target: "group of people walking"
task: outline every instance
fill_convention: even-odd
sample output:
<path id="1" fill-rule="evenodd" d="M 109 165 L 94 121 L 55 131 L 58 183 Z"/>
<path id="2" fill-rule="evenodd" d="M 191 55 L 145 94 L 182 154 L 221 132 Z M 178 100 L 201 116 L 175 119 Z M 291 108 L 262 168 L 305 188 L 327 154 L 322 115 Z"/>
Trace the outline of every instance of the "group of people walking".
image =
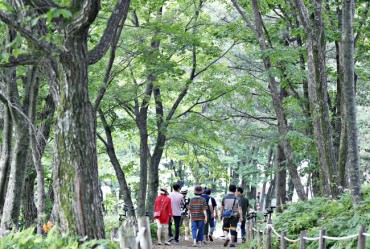
<path id="1" fill-rule="evenodd" d="M 211 189 L 200 186 L 195 186 L 194 191 L 194 197 L 188 198 L 188 187 L 182 187 L 178 184 L 173 184 L 173 192 L 168 193 L 167 188 L 163 187 L 160 190 L 160 195 L 156 198 L 154 206 L 154 218 L 157 224 L 157 241 L 158 245 L 162 245 L 161 237 L 163 228 L 164 232 L 164 245 L 170 245 L 172 241 L 176 244 L 179 244 L 180 230 L 181 224 L 185 225 L 185 241 L 190 240 L 189 235 L 189 223 L 191 223 L 191 233 L 194 247 L 206 244 L 208 240 L 213 242 L 213 235 L 216 226 L 216 222 L 219 217 L 216 200 L 211 195 Z M 243 189 L 230 184 L 228 193 L 222 198 L 220 210 L 220 217 L 223 222 L 223 231 L 225 239 L 224 246 L 226 247 L 230 242 L 230 247 L 235 247 L 237 236 L 237 226 L 239 221 L 241 224 L 241 231 L 244 242 L 245 240 L 245 222 L 248 211 L 248 199 L 244 198 L 243 193 Z M 174 223 L 175 233 L 172 233 L 172 223 Z M 229 239 L 229 232 L 231 236 Z"/>

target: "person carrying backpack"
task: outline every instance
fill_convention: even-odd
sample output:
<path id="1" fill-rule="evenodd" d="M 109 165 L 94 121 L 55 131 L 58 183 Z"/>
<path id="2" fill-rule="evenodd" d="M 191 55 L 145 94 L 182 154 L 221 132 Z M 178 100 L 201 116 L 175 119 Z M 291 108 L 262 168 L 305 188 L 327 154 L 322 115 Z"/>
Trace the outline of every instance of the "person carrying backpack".
<path id="1" fill-rule="evenodd" d="M 183 186 L 180 191 L 180 192 L 183 196 L 183 203 L 181 207 L 181 223 L 184 225 L 185 229 L 185 241 L 188 241 L 189 239 L 189 207 L 190 199 L 187 195 L 188 191 L 188 188 L 185 186 Z"/>
<path id="2" fill-rule="evenodd" d="M 230 231 L 231 237 L 231 242 L 230 247 L 235 247 L 236 240 L 237 234 L 237 226 L 238 222 L 242 222 L 243 218 L 242 215 L 242 211 L 239 198 L 235 195 L 236 189 L 236 185 L 230 185 L 228 194 L 225 195 L 222 200 L 221 205 L 220 214 L 221 212 L 221 219 L 223 219 L 223 230 L 225 238 L 224 247 L 226 247 L 230 241 L 228 235 Z"/>

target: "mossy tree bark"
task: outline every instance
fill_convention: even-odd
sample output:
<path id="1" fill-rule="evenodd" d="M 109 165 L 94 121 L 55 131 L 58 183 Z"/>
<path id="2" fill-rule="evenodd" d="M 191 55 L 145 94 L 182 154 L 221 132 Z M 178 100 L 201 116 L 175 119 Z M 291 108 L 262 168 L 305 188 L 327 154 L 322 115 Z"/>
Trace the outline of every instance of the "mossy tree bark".
<path id="1" fill-rule="evenodd" d="M 348 173 L 350 181 L 351 192 L 354 205 L 356 205 L 363 200 L 362 196 L 361 187 L 358 142 L 358 133 L 356 111 L 355 93 L 354 66 L 354 24 L 355 0 L 343 0 L 343 21 L 342 19 L 343 27 L 342 34 L 343 56 L 344 90 L 345 113 L 347 128 L 348 154 L 346 167 L 348 168 Z"/>
<path id="2" fill-rule="evenodd" d="M 282 145 L 278 145 L 276 149 L 276 155 L 277 153 L 276 160 L 276 195 L 277 203 L 276 201 L 277 212 L 283 212 L 282 207 L 286 202 L 287 191 L 286 190 L 286 178 L 287 176 L 286 171 L 285 156 L 284 152 L 283 147 Z"/>

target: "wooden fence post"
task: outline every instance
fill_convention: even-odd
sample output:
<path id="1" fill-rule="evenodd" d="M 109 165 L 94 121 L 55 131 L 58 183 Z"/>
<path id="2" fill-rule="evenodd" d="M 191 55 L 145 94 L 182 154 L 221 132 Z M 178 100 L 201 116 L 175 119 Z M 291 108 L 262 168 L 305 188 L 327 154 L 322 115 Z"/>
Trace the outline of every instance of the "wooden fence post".
<path id="1" fill-rule="evenodd" d="M 245 227 L 246 231 L 246 241 L 249 241 L 250 239 L 250 229 L 249 231 L 250 227 L 250 223 L 248 219 L 246 222 L 246 229 Z"/>
<path id="2" fill-rule="evenodd" d="M 358 242 L 357 249 L 365 249 L 366 245 L 366 236 L 363 235 L 363 233 L 366 233 L 367 229 L 365 226 L 360 226 L 359 231 L 358 238 Z"/>
<path id="3" fill-rule="evenodd" d="M 252 241 L 255 237 L 254 231 L 255 225 L 254 221 L 253 220 L 252 218 L 251 227 L 251 239 Z"/>
<path id="4" fill-rule="evenodd" d="M 287 247 L 287 242 L 284 237 L 288 236 L 287 235 L 287 233 L 283 231 L 283 232 L 280 233 L 281 238 L 280 239 L 280 249 L 286 249 Z"/>
<path id="5" fill-rule="evenodd" d="M 319 247 L 319 249 L 326 249 L 326 242 L 324 237 L 322 237 L 326 235 L 326 230 L 324 229 L 323 228 L 320 232 Z"/>
<path id="6" fill-rule="evenodd" d="M 271 249 L 272 243 L 272 228 L 269 226 L 267 227 L 266 238 L 265 249 Z M 270 225 L 273 222 L 269 219 L 267 224 Z"/>
<path id="7" fill-rule="evenodd" d="M 300 249 L 306 249 L 306 240 L 303 238 L 307 236 L 307 231 L 305 230 L 303 231 L 301 231 L 300 236 Z"/>

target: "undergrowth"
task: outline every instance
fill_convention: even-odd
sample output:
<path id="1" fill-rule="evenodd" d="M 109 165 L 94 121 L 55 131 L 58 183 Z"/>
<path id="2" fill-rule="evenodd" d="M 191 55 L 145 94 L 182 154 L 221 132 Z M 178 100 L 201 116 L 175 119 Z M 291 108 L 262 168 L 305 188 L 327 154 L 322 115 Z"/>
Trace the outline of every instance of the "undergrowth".
<path id="1" fill-rule="evenodd" d="M 118 244 L 114 244 L 107 240 L 96 240 L 82 241 L 78 238 L 63 236 L 59 233 L 55 227 L 51 229 L 45 238 L 42 235 L 34 233 L 35 229 L 36 228 L 32 227 L 19 232 L 12 232 L 8 235 L 0 239 L 0 249 L 7 249 L 11 248 L 22 249 L 58 249 L 62 248 L 75 249 L 88 249 L 92 248 L 101 249 L 119 249 Z"/>
<path id="2" fill-rule="evenodd" d="M 339 237 L 344 237 L 349 235 L 358 234 L 360 225 L 365 226 L 369 228 L 370 222 L 370 186 L 365 186 L 362 188 L 364 201 L 354 208 L 352 204 L 352 199 L 350 193 L 343 193 L 337 200 L 333 200 L 323 197 L 318 197 L 310 200 L 287 204 L 284 208 L 284 213 L 273 214 L 273 226 L 276 231 L 286 231 L 288 239 L 295 239 L 299 238 L 301 230 L 307 230 L 307 237 L 319 237 L 320 229 L 326 229 L 326 236 Z M 326 240 L 326 248 L 337 249 L 344 249 L 357 248 L 357 238 L 339 241 L 330 240 Z M 318 249 L 318 241 L 307 241 L 307 249 Z M 279 248 L 280 240 L 273 234 L 273 239 L 272 248 Z M 295 243 L 288 242 L 288 249 L 298 249 L 300 246 L 299 242 Z M 245 246 L 248 247 L 257 245 L 256 241 L 251 241 Z M 367 239 L 366 249 L 370 249 L 370 239 Z"/>

